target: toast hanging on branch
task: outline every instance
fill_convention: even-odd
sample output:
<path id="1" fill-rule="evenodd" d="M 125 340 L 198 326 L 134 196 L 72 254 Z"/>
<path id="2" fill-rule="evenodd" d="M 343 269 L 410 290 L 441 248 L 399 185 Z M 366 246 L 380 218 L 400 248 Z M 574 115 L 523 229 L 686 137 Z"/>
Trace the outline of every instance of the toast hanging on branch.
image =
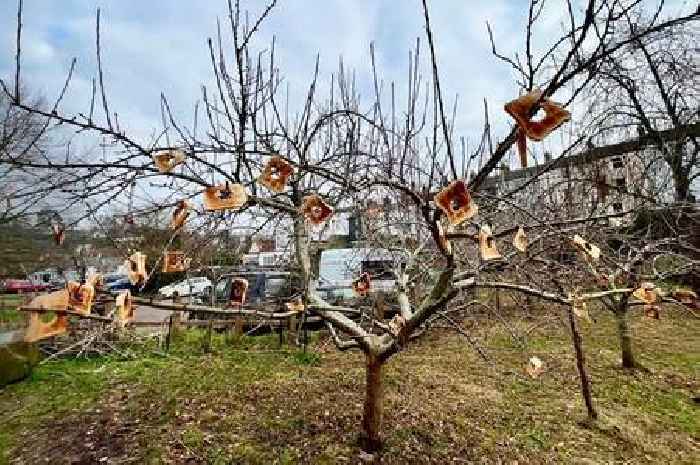
<path id="1" fill-rule="evenodd" d="M 93 273 L 88 276 L 86 280 L 86 284 L 92 286 L 95 291 L 102 289 L 104 287 L 105 283 L 103 275 L 99 273 Z"/>
<path id="2" fill-rule="evenodd" d="M 388 327 L 390 334 L 396 338 L 398 337 L 405 326 L 406 322 L 405 318 L 401 315 L 397 314 L 389 321 Z"/>
<path id="3" fill-rule="evenodd" d="M 565 122 L 570 120 L 570 113 L 558 103 L 545 98 L 540 101 L 542 97 L 542 90 L 535 89 L 530 92 L 518 98 L 507 103 L 504 108 L 507 113 L 516 120 L 518 127 L 516 138 L 517 147 L 519 154 L 522 168 L 527 168 L 527 146 L 526 137 L 535 141 L 541 141 Z M 546 114 L 541 120 L 532 120 L 529 115 L 532 110 L 539 100 L 539 105 Z"/>
<path id="4" fill-rule="evenodd" d="M 249 284 L 247 280 L 242 278 L 234 278 L 231 282 L 231 290 L 230 288 L 228 307 L 241 306 L 245 303 L 247 295 L 247 291 Z"/>
<path id="5" fill-rule="evenodd" d="M 570 296 L 572 303 L 572 310 L 575 316 L 590 323 L 594 323 L 588 311 L 588 307 L 585 300 L 581 299 L 578 290 Z"/>
<path id="6" fill-rule="evenodd" d="M 331 217 L 333 213 L 333 209 L 327 204 L 324 201 L 319 195 L 315 194 L 304 196 L 300 210 L 302 215 L 310 222 L 314 225 L 321 225 Z"/>
<path id="7" fill-rule="evenodd" d="M 180 251 L 168 251 L 164 253 L 162 273 L 183 272 L 187 270 L 189 266 L 191 259 L 187 258 L 184 252 Z"/>
<path id="8" fill-rule="evenodd" d="M 129 290 L 126 290 L 118 295 L 115 300 L 115 314 L 117 325 L 122 328 L 134 319 L 134 310 L 132 298 Z"/>
<path id="9" fill-rule="evenodd" d="M 68 289 L 63 289 L 46 294 L 43 294 L 36 297 L 29 301 L 24 307 L 31 308 L 53 310 L 67 310 L 69 302 L 68 293 Z"/>
<path id="10" fill-rule="evenodd" d="M 273 156 L 268 161 L 258 179 L 259 182 L 273 192 L 278 193 L 282 193 L 285 189 L 288 179 L 294 172 L 292 165 L 279 156 Z"/>
<path id="11" fill-rule="evenodd" d="M 526 234 L 522 226 L 520 226 L 514 237 L 513 242 L 514 247 L 520 252 L 525 253 L 527 249 L 528 245 L 528 239 Z"/>
<path id="12" fill-rule="evenodd" d="M 178 202 L 177 206 L 172 215 L 170 225 L 170 229 L 177 230 L 181 228 L 186 222 L 189 216 L 192 207 L 191 203 L 186 200 L 182 200 Z"/>
<path id="13" fill-rule="evenodd" d="M 574 244 L 589 257 L 598 262 L 601 252 L 599 247 L 587 241 L 577 234 L 572 239 Z"/>
<path id="14" fill-rule="evenodd" d="M 94 287 L 89 284 L 81 284 L 75 281 L 70 281 L 67 283 L 68 301 L 68 307 L 78 313 L 85 315 L 89 315 L 91 311 L 91 307 L 94 299 L 95 293 Z"/>
<path id="15" fill-rule="evenodd" d="M 170 173 L 177 165 L 184 163 L 186 156 L 184 151 L 180 149 L 174 149 L 170 150 L 163 150 L 152 154 L 152 158 L 157 168 L 160 173 Z"/>
<path id="16" fill-rule="evenodd" d="M 33 342 L 50 337 L 65 333 L 67 331 L 68 319 L 67 315 L 54 315 L 52 319 L 48 322 L 42 321 L 40 312 L 31 312 L 30 317 L 29 324 L 25 332 L 24 339 L 27 342 Z M 53 310 L 67 310 L 69 305 L 69 294 L 67 288 L 57 291 L 35 297 L 26 304 L 26 308 L 31 308 Z"/>
<path id="17" fill-rule="evenodd" d="M 51 337 L 66 333 L 68 325 L 68 316 L 65 314 L 59 315 L 55 315 L 51 321 L 47 322 L 42 321 L 39 313 L 35 312 L 31 312 L 29 325 L 25 331 L 24 340 L 27 342 L 34 342 Z"/>
<path id="18" fill-rule="evenodd" d="M 235 209 L 239 209 L 245 205 L 248 200 L 248 196 L 243 185 L 226 182 L 220 185 L 207 187 L 204 192 L 204 206 L 206 210 L 213 211 Z"/>
<path id="19" fill-rule="evenodd" d="M 644 308 L 644 316 L 649 319 L 653 319 L 658 320 L 660 319 L 660 314 L 659 307 L 655 305 L 645 305 Z"/>
<path id="20" fill-rule="evenodd" d="M 526 373 L 533 379 L 537 378 L 543 373 L 544 369 L 544 363 L 539 357 L 533 356 L 529 359 L 528 364 L 525 369 Z"/>
<path id="21" fill-rule="evenodd" d="M 286 308 L 290 311 L 298 313 L 302 313 L 305 309 L 305 306 L 301 298 L 302 297 L 298 297 L 293 300 L 294 301 L 286 302 L 285 304 Z"/>
<path id="22" fill-rule="evenodd" d="M 127 275 L 132 285 L 138 285 L 144 282 L 148 279 L 148 275 L 146 271 L 146 255 L 140 252 L 135 252 L 125 261 L 125 267 L 127 271 Z"/>
<path id="23" fill-rule="evenodd" d="M 691 308 L 700 309 L 700 301 L 698 300 L 698 296 L 694 291 L 686 289 L 676 289 L 671 293 L 671 297 L 675 299 L 684 305 Z"/>
<path id="24" fill-rule="evenodd" d="M 479 241 L 480 253 L 482 260 L 486 261 L 491 260 L 498 259 L 502 257 L 496 246 L 496 242 L 492 234 L 491 228 L 488 224 L 483 224 L 480 229 L 479 234 Z"/>
<path id="25" fill-rule="evenodd" d="M 434 196 L 434 200 L 436 204 L 446 215 L 451 225 L 456 226 L 477 214 L 478 208 L 476 204 L 472 201 L 471 196 L 466 185 L 463 180 L 458 180 L 451 183 Z"/>
<path id="26" fill-rule="evenodd" d="M 366 272 L 361 274 L 359 278 L 353 281 L 352 286 L 353 290 L 357 296 L 366 296 L 371 288 L 371 279 L 369 273 Z"/>
<path id="27" fill-rule="evenodd" d="M 654 284 L 650 282 L 642 282 L 638 288 L 634 290 L 632 294 L 633 296 L 649 305 L 657 303 L 660 299 L 658 293 Z"/>
<path id="28" fill-rule="evenodd" d="M 53 237 L 55 244 L 59 246 L 63 245 L 65 238 L 65 228 L 62 224 L 58 223 L 53 223 L 51 227 Z"/>

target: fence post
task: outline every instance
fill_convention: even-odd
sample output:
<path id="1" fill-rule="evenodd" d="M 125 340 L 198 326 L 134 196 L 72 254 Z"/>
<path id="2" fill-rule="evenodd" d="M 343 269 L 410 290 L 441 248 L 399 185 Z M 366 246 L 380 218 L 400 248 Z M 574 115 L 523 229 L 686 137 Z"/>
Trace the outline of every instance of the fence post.
<path id="1" fill-rule="evenodd" d="M 205 339 L 204 352 L 206 353 L 211 353 L 212 336 L 213 324 L 213 320 L 210 319 L 208 322 L 207 331 Z"/>
<path id="2" fill-rule="evenodd" d="M 173 323 L 173 316 L 172 313 L 169 317 L 168 322 L 168 329 L 165 342 L 166 347 L 165 348 L 166 353 L 169 353 L 171 339 L 171 335 Z"/>
<path id="3" fill-rule="evenodd" d="M 287 335 L 288 343 L 295 343 L 296 339 L 296 330 L 297 320 L 296 316 L 292 315 L 287 320 Z"/>

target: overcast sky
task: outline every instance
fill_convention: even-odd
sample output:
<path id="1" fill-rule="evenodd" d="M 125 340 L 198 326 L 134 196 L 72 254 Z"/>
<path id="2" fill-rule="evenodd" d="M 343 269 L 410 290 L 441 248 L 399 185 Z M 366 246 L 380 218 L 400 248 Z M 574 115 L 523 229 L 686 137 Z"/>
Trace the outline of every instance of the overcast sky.
<path id="1" fill-rule="evenodd" d="M 98 7 L 102 10 L 102 36 L 105 79 L 112 110 L 118 112 L 123 126 L 145 142 L 160 120 L 159 94 L 164 91 L 176 113 L 190 124 L 193 105 L 200 97 L 200 85 L 211 83 L 211 68 L 205 39 L 215 36 L 217 17 L 226 25 L 226 1 L 115 0 L 24 0 L 23 82 L 33 92 L 53 99 L 60 89 L 72 57 L 77 57 L 77 72 L 63 110 L 86 112 L 89 106 L 91 80 L 95 73 L 95 14 Z M 328 82 L 341 54 L 346 65 L 357 70 L 360 87 L 369 98 L 370 91 L 369 43 L 375 41 L 378 61 L 386 81 L 404 82 L 409 50 L 421 35 L 423 58 L 427 57 L 420 0 L 282 0 L 263 26 L 254 47 L 261 49 L 267 47 L 273 34 L 277 37 L 277 63 L 292 90 L 291 102 L 299 102 L 306 90 L 317 51 L 321 57 L 321 79 Z M 527 10 L 525 0 L 442 0 L 431 2 L 431 13 L 444 91 L 449 100 L 459 93 L 460 107 L 456 132 L 468 137 L 470 144 L 475 144 L 483 122 L 483 97 L 489 100 L 496 137 L 502 137 L 511 121 L 501 109 L 504 103 L 518 94 L 510 69 L 491 55 L 485 23 L 491 23 L 499 50 L 511 54 L 522 47 Z M 11 82 L 14 71 L 15 0 L 0 0 L 0 75 Z M 563 1 L 551 0 L 536 33 L 540 46 L 560 36 Z M 262 0 L 241 0 L 255 17 L 265 4 Z M 676 0 L 667 9 L 667 14 L 675 14 L 688 5 L 686 0 Z M 424 79 L 429 78 L 428 68 L 424 66 Z"/>

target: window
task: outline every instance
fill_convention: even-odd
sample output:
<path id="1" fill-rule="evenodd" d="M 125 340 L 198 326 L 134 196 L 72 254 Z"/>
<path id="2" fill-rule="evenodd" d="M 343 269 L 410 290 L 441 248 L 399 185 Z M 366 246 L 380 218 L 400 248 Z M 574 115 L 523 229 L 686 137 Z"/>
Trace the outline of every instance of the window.
<path id="1" fill-rule="evenodd" d="M 623 209 L 622 203 L 618 202 L 612 204 L 612 207 L 615 213 L 618 213 L 622 211 Z"/>
<path id="2" fill-rule="evenodd" d="M 623 168 L 624 164 L 623 159 L 620 157 L 616 157 L 612 159 L 612 164 L 613 168 Z"/>

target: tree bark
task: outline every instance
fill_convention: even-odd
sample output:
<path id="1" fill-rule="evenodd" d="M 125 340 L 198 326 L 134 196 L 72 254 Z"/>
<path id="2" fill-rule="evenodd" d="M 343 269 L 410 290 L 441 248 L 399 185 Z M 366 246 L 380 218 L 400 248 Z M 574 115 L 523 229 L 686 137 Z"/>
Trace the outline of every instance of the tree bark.
<path id="1" fill-rule="evenodd" d="M 690 184 L 688 178 L 682 174 L 678 173 L 674 173 L 675 175 L 675 200 L 678 202 L 685 202 L 690 200 Z"/>
<path id="2" fill-rule="evenodd" d="M 381 448 L 381 439 L 380 435 L 381 429 L 383 409 L 382 361 L 376 355 L 370 354 L 366 354 L 366 396 L 364 406 L 363 420 L 364 438 L 365 443 L 363 448 L 368 452 L 374 452 Z"/>
<path id="3" fill-rule="evenodd" d="M 671 149 L 672 151 L 672 156 L 669 164 L 671 168 L 674 180 L 675 196 L 675 201 L 680 202 L 693 201 L 690 197 L 690 171 L 687 167 L 683 165 L 684 155 L 684 150 L 685 142 L 680 143 L 674 143 Z"/>
<path id="4" fill-rule="evenodd" d="M 591 391 L 590 383 L 585 366 L 585 358 L 582 346 L 581 336 L 578 330 L 574 314 L 571 306 L 567 306 L 567 310 L 572 336 L 573 344 L 574 346 L 582 393 L 587 410 L 588 416 L 591 420 L 596 420 L 598 416 L 594 406 Z"/>
<path id="5" fill-rule="evenodd" d="M 632 348 L 632 337 L 630 329 L 628 325 L 627 312 L 626 310 L 619 310 L 615 312 L 615 316 L 617 323 L 617 327 L 620 345 L 622 361 L 622 368 L 635 368 L 636 365 Z"/>

